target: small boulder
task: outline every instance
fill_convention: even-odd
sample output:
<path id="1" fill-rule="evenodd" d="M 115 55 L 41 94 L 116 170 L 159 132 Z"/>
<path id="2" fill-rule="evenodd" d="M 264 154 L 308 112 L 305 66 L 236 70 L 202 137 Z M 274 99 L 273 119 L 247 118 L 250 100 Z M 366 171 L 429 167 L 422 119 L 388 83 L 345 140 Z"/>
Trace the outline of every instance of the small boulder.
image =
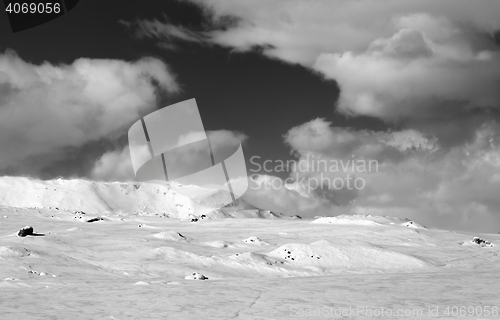
<path id="1" fill-rule="evenodd" d="M 206 280 L 209 278 L 204 275 L 200 273 L 194 272 L 190 275 L 185 277 L 185 279 L 190 280 Z"/>
<path id="2" fill-rule="evenodd" d="M 33 235 L 33 227 L 29 226 L 26 226 L 18 231 L 17 235 L 20 237 L 25 237 L 29 235 Z"/>
<path id="3" fill-rule="evenodd" d="M 493 243 L 492 245 L 491 242 L 478 237 L 475 237 L 470 241 L 481 246 L 481 247 L 490 246 L 488 247 L 493 247 Z"/>

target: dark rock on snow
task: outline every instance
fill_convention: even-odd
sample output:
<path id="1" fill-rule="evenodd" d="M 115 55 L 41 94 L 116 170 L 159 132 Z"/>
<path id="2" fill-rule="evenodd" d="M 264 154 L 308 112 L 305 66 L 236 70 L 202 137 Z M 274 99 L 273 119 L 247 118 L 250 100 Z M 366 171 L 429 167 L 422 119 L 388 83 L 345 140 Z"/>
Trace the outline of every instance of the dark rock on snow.
<path id="1" fill-rule="evenodd" d="M 18 231 L 17 235 L 20 237 L 25 237 L 29 235 L 33 235 L 33 227 L 29 226 L 26 226 Z"/>

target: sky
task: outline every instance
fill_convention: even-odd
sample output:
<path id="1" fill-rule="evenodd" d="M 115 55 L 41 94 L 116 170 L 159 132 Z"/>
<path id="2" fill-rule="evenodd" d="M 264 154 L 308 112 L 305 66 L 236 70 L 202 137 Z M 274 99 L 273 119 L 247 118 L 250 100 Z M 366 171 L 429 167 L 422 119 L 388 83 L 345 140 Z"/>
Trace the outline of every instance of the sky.
<path id="1" fill-rule="evenodd" d="M 500 231 L 500 2 L 495 0 L 390 0 L 382 1 L 360 0 L 196 0 L 114 1 L 82 0 L 72 11 L 48 23 L 13 34 L 4 15 L 0 19 L 0 174 L 51 179 L 59 176 L 107 181 L 130 181 L 134 179 L 126 131 L 139 118 L 174 103 L 195 98 L 208 136 L 221 148 L 242 145 L 252 186 L 245 200 L 276 211 L 310 217 L 343 213 L 389 215 L 409 218 L 432 227 L 489 232 Z"/>

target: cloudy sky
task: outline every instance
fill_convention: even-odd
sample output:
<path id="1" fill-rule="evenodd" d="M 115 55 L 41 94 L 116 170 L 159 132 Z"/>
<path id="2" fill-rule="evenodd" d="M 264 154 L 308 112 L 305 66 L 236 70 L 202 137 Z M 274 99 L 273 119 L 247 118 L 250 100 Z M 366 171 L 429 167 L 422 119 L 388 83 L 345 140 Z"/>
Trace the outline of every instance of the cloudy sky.
<path id="1" fill-rule="evenodd" d="M 13 35 L 6 19 L 0 19 L 0 174 L 30 176 L 46 179 L 62 176 L 109 181 L 134 180 L 127 143 L 127 130 L 137 119 L 169 104 L 196 98 L 205 127 L 218 146 L 236 146 L 242 141 L 249 174 L 260 173 L 252 179 L 254 188 L 246 197 L 264 206 L 290 214 L 309 216 L 348 213 L 392 215 L 414 219 L 425 225 L 444 228 L 498 232 L 500 227 L 500 1 L 494 0 L 350 0 L 220 0 L 108 1 L 87 0 L 82 2 L 69 13 L 49 23 Z M 321 161 L 329 164 L 376 163 L 377 167 L 353 169 L 313 166 Z M 363 188 L 338 187 L 327 182 L 346 182 L 349 177 L 363 182 Z M 285 171 L 275 166 L 281 161 L 291 163 Z M 263 170 L 266 159 L 271 170 Z"/>

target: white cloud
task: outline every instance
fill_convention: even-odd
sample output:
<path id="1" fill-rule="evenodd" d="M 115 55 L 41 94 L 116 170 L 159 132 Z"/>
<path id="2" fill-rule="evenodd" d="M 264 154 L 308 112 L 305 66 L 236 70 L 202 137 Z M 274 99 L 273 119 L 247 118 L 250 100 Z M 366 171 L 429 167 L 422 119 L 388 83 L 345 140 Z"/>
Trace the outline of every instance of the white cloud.
<path id="1" fill-rule="evenodd" d="M 210 30 L 204 33 L 205 41 L 244 51 L 260 45 L 265 55 L 292 63 L 299 63 L 337 82 L 341 89 L 338 110 L 351 115 L 369 115 L 392 121 L 401 121 L 411 119 L 443 119 L 451 114 L 462 115 L 474 109 L 498 109 L 500 104 L 500 93 L 496 86 L 500 78 L 500 55 L 498 46 L 494 43 L 494 33 L 500 30 L 500 2 L 493 0 L 475 2 L 468 0 L 422 0 L 418 1 L 402 0 L 390 0 L 379 2 L 364 0 L 357 1 L 325 0 L 310 1 L 298 0 L 190 0 L 204 8 L 215 26 L 227 16 L 239 18 L 238 22 L 217 30 Z M 142 21 L 141 28 L 155 34 L 176 35 L 166 23 L 167 31 L 162 31 L 158 21 Z M 187 39 L 182 35 L 177 35 L 182 39 Z"/>
<path id="2" fill-rule="evenodd" d="M 9 169 L 28 171 L 35 174 L 44 166 L 54 161 L 65 158 L 64 148 L 79 147 L 88 142 L 104 138 L 115 137 L 126 132 L 126 127 L 146 111 L 155 109 L 159 92 L 175 92 L 180 91 L 174 76 L 163 62 L 154 58 L 144 58 L 133 62 L 105 59 L 78 59 L 69 65 L 54 65 L 48 62 L 38 65 L 23 61 L 12 50 L 0 55 L 0 90 L 2 94 L 0 101 L 0 170 Z M 28 167 L 24 162 L 35 163 L 34 167 Z"/>
<path id="3" fill-rule="evenodd" d="M 347 159 L 353 156 L 370 159 L 398 161 L 405 157 L 410 156 L 414 150 L 427 151 L 431 151 L 438 148 L 437 141 L 434 137 L 426 136 L 415 130 L 410 129 L 399 131 L 389 132 L 365 130 L 357 130 L 350 128 L 335 127 L 323 119 L 318 118 L 290 129 L 284 137 L 285 141 L 300 157 L 309 154 L 315 154 L 319 156 L 327 156 L 342 159 Z"/>
<path id="4" fill-rule="evenodd" d="M 130 155 L 130 151 L 128 146 L 120 150 L 114 150 L 104 153 L 95 163 L 90 175 L 92 179 L 100 181 L 135 181 L 135 178 Z"/>
<path id="5" fill-rule="evenodd" d="M 301 0 L 244 0 L 240 1 L 222 0 L 190 0 L 208 9 L 215 20 L 225 16 L 234 16 L 242 20 L 238 24 L 224 30 L 211 33 L 214 42 L 244 50 L 254 45 L 270 44 L 276 46 L 276 49 L 269 49 L 268 54 L 287 60 L 287 56 L 304 58 L 292 61 L 302 63 L 314 60 L 320 53 L 364 50 L 375 39 L 390 36 L 411 22 L 401 17 L 422 13 L 426 13 L 438 17 L 443 17 L 470 24 L 477 28 L 490 32 L 500 29 L 498 17 L 500 6 L 496 0 L 486 0 L 479 4 L 466 0 L 444 0 L 440 1 L 428 0 L 415 1 L 407 0 L 388 0 L 381 3 L 367 0 L 356 1 L 328 0 L 305 1 Z M 420 26 L 438 32 L 439 28 L 436 28 L 426 20 Z M 395 19 L 399 24 L 394 24 Z"/>
<path id="6" fill-rule="evenodd" d="M 296 184 L 287 185 L 287 181 L 275 176 L 267 175 L 261 175 L 255 174 L 250 177 L 249 182 L 249 188 L 242 198 L 249 203 L 260 208 L 283 213 L 289 215 L 298 215 L 310 218 L 320 215 L 332 215 L 339 214 L 346 212 L 346 208 L 333 206 L 331 200 L 320 196 L 317 194 L 312 194 L 301 189 L 301 186 Z"/>
<path id="7" fill-rule="evenodd" d="M 213 130 L 211 131 L 207 131 L 208 136 L 212 144 L 213 148 L 223 147 L 228 145 L 233 147 L 237 147 L 240 143 L 244 144 L 248 141 L 248 136 L 240 132 L 228 130 Z"/>
<path id="8" fill-rule="evenodd" d="M 371 43 L 368 51 L 358 54 L 352 52 L 336 53 L 322 53 L 313 66 L 327 77 L 337 80 L 341 90 L 338 106 L 340 111 L 353 115 L 367 115 L 393 121 L 409 119 L 439 119 L 479 108 L 486 109 L 497 109 L 500 104 L 500 94 L 494 84 L 500 80 L 500 52 L 480 51 L 468 54 L 466 50 L 455 49 L 453 45 L 434 44 L 430 39 L 423 43 L 424 35 L 414 29 L 404 29 L 390 38 L 378 39 Z"/>
<path id="9" fill-rule="evenodd" d="M 167 22 L 161 22 L 156 19 L 151 20 L 140 20 L 135 22 L 123 21 L 119 21 L 124 25 L 133 29 L 134 27 L 136 35 L 140 38 L 149 37 L 155 38 L 159 40 L 158 44 L 165 49 L 174 50 L 178 48 L 176 44 L 175 45 L 176 40 L 180 40 L 190 42 L 195 42 L 201 44 L 206 44 L 207 37 L 202 32 L 195 32 L 182 26 L 177 26 Z"/>
<path id="10" fill-rule="evenodd" d="M 500 138 L 500 126 L 492 121 L 480 127 L 476 132 L 472 141 L 455 147 L 443 148 L 434 137 L 427 137 L 414 130 L 392 131 L 372 131 L 333 127 L 322 119 L 317 119 L 308 123 L 291 129 L 285 139 L 298 155 L 297 163 L 303 161 L 307 163 L 292 172 L 291 177 L 304 179 L 307 188 L 307 178 L 316 185 L 318 181 L 330 182 L 337 178 L 346 181 L 347 177 L 364 179 L 365 187 L 360 189 L 333 188 L 331 183 L 328 190 L 322 190 L 323 194 L 329 194 L 333 201 L 347 208 L 354 213 L 391 215 L 411 218 L 428 225 L 449 228 L 495 232 L 500 221 L 498 191 L 500 187 Z M 378 165 L 370 170 L 346 169 L 332 170 L 333 166 L 320 166 L 322 160 L 328 163 L 355 161 L 368 161 L 376 160 Z M 325 136 L 330 143 L 322 143 Z"/>
<path id="11" fill-rule="evenodd" d="M 128 146 L 122 149 L 118 149 L 105 152 L 94 164 L 90 174 L 93 179 L 105 181 L 134 181 L 135 177 L 132 165 L 130 152 Z M 210 139 L 216 162 L 226 158 L 234 153 L 241 143 L 245 145 L 248 137 L 242 133 L 228 130 L 215 130 L 206 132 Z M 206 144 L 193 144 L 188 148 L 182 149 L 181 152 L 172 154 L 176 157 L 168 164 L 174 168 L 179 170 L 186 169 L 198 170 L 205 167 L 207 151 L 205 150 Z M 195 139 L 204 138 L 203 134 L 199 132 L 193 132 L 184 136 L 179 139 L 179 145 L 182 145 L 183 140 L 192 142 Z M 150 150 L 145 150 L 148 154 Z"/>

